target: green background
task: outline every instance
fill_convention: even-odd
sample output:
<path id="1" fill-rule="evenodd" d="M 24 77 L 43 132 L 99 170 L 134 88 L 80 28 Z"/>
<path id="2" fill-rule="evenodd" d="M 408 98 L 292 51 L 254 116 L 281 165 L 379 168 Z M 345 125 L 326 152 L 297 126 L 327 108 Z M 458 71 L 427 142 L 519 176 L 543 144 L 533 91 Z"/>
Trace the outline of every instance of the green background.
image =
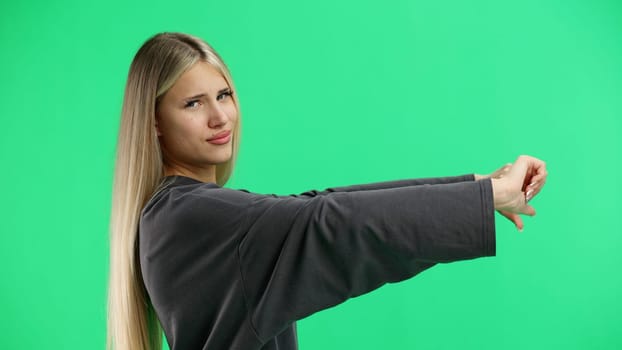
<path id="1" fill-rule="evenodd" d="M 439 265 L 408 281 L 389 285 L 298 322 L 300 349 L 622 349 L 622 231 L 620 227 L 622 152 L 622 5 L 618 0 L 424 1 L 238 1 L 120 1 L 94 2 L 60 1 L 3 1 L 0 7 L 0 112 L 1 122 L 0 155 L 2 190 L 0 230 L 0 262 L 3 273 L 0 291 L 2 349 L 103 349 L 105 342 L 105 305 L 108 265 L 108 225 L 114 150 L 124 86 L 131 59 L 144 40 L 159 31 L 180 31 L 198 35 L 214 46 L 231 69 L 242 107 L 243 135 L 238 167 L 228 187 L 249 189 L 256 192 L 285 194 L 342 185 L 405 178 L 491 172 L 524 153 L 546 160 L 550 178 L 542 193 L 532 201 L 538 216 L 525 218 L 525 231 L 519 234 L 512 224 L 497 213 L 497 256 Z"/>

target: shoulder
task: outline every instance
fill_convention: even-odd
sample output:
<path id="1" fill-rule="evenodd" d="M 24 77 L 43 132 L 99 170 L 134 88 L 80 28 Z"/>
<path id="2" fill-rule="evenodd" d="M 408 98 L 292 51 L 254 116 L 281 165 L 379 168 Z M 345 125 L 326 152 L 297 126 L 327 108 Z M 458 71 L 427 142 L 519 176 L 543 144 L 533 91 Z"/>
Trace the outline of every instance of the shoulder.
<path id="1" fill-rule="evenodd" d="M 174 250 L 190 250 L 207 246 L 215 247 L 227 242 L 235 242 L 242 235 L 248 223 L 248 214 L 251 203 L 249 196 L 253 195 L 247 191 L 219 187 L 214 184 L 204 183 L 177 185 L 169 188 L 165 188 L 155 194 L 149 201 L 142 211 L 139 220 L 139 232 L 142 248 L 145 252 L 163 247 L 167 247 Z"/>
<path id="2" fill-rule="evenodd" d="M 193 217 L 202 218 L 218 215 L 224 215 L 228 216 L 240 212 L 249 205 L 253 195 L 251 192 L 241 189 L 232 189 L 221 187 L 213 183 L 174 183 L 168 186 L 165 184 L 159 188 L 149 200 L 144 207 L 141 214 L 141 218 L 147 218 L 151 216 L 164 217 L 170 220 L 177 218 L 184 219 L 188 219 Z"/>

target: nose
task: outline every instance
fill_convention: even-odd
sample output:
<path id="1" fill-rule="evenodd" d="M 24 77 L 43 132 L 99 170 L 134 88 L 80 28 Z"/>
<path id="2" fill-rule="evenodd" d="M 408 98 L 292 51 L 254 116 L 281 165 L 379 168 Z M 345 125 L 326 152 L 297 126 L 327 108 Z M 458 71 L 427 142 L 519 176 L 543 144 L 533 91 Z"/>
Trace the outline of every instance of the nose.
<path id="1" fill-rule="evenodd" d="M 208 118 L 208 126 L 211 128 L 216 128 L 224 124 L 228 121 L 228 116 L 225 111 L 223 107 L 218 103 L 214 103 L 212 108 L 207 112 L 209 113 Z"/>

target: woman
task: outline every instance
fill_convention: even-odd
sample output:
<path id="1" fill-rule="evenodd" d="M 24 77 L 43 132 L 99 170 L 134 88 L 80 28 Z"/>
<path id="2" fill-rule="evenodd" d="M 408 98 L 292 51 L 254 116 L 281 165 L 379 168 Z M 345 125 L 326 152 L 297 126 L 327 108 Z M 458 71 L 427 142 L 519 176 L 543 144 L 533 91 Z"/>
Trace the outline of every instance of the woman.
<path id="1" fill-rule="evenodd" d="M 130 68 L 124 98 L 117 148 L 111 219 L 111 257 L 109 290 L 108 347 L 116 349 L 160 349 L 162 328 L 171 349 L 297 349 L 295 321 L 386 284 L 407 279 L 440 262 L 448 262 L 495 255 L 495 208 L 522 229 L 520 214 L 536 215 L 527 201 L 540 192 L 547 178 L 544 162 L 524 155 L 489 176 L 475 175 L 391 181 L 307 191 L 298 195 L 282 196 L 223 188 L 232 172 L 239 146 L 241 121 L 239 105 L 231 75 L 219 55 L 203 40 L 183 33 L 160 33 L 147 40 L 136 54 Z"/>

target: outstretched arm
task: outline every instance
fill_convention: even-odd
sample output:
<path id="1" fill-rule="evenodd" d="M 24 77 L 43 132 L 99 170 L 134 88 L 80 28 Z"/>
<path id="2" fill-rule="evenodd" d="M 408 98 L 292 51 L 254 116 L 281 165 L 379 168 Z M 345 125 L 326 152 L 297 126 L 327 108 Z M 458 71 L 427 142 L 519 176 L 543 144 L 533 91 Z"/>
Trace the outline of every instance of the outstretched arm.
<path id="1" fill-rule="evenodd" d="M 335 186 L 327 188 L 323 190 L 318 190 L 314 189 L 303 192 L 299 194 L 290 194 L 291 197 L 301 197 L 308 198 L 335 192 L 346 192 L 363 191 L 384 189 L 405 187 L 408 186 L 431 185 L 456 183 L 463 182 L 475 181 L 475 177 L 474 174 L 464 174 L 464 175 L 444 177 L 432 177 L 394 180 L 359 184 L 344 186 Z M 268 194 L 275 197 L 280 197 L 280 195 L 274 194 Z"/>
<path id="2" fill-rule="evenodd" d="M 489 178 L 493 178 L 497 179 L 502 177 L 507 174 L 511 167 L 512 163 L 507 163 L 495 171 L 490 174 L 465 174 L 456 176 L 416 178 L 377 182 L 368 183 L 345 186 L 336 186 L 324 189 L 323 191 L 311 190 L 298 194 L 291 194 L 295 197 L 302 196 L 307 196 L 324 195 L 331 192 L 345 192 L 395 188 L 408 186 L 427 185 L 446 184 L 471 181 L 477 181 Z"/>
<path id="3" fill-rule="evenodd" d="M 532 183 L 532 193 L 538 193 L 547 176 L 543 162 L 531 157 L 521 156 L 502 178 L 484 178 L 480 180 L 419 186 L 407 186 L 361 191 L 350 191 L 329 193 L 302 201 L 298 198 L 261 196 L 251 199 L 251 212 L 239 250 L 241 275 L 246 287 L 252 322 L 260 338 L 267 339 L 280 331 L 286 324 L 375 289 L 386 283 L 399 281 L 414 276 L 436 264 L 496 255 L 494 210 L 499 209 L 515 214 L 532 215 L 536 213 L 526 202 L 522 183 Z"/>
<path id="4" fill-rule="evenodd" d="M 495 237 L 493 195 L 490 180 L 416 186 L 407 186 L 359 191 L 331 192 L 302 199 L 288 196 L 277 197 L 252 195 L 248 199 L 247 222 L 242 225 L 244 232 L 239 249 L 240 268 L 253 325 L 262 340 L 266 340 L 278 333 L 289 323 L 377 288 L 386 283 L 399 281 L 416 275 L 440 262 L 448 262 L 495 255 Z"/>

